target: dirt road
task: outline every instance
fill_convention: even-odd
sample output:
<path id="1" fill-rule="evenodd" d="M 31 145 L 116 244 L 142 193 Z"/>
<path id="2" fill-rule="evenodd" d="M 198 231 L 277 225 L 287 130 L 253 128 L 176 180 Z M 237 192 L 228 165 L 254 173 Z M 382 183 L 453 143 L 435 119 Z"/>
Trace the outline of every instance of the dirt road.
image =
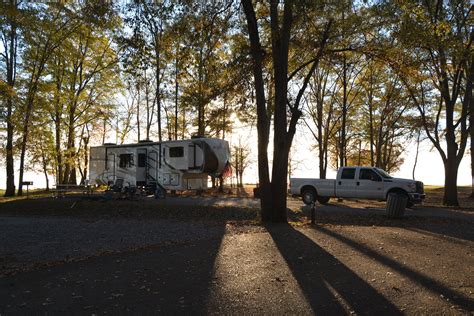
<path id="1" fill-rule="evenodd" d="M 113 218 L 82 219 L 67 217 L 1 217 L 0 228 L 16 227 L 1 236 L 3 248 L 14 237 L 17 241 L 17 250 L 11 245 L 8 258 L 0 247 L 0 254 L 4 265 L 29 267 L 27 271 L 11 269 L 0 278 L 0 314 L 60 312 L 88 314 L 107 313 L 141 313 L 148 312 L 212 314 L 326 314 L 331 313 L 392 314 L 468 314 L 474 311 L 474 237 L 472 216 L 464 212 L 413 213 L 401 221 L 387 220 L 380 211 L 378 205 L 364 206 L 354 210 L 354 206 L 332 205 L 318 209 L 316 226 L 303 225 L 297 219 L 307 215 L 308 209 L 297 209 L 289 215 L 295 221 L 295 225 L 249 225 L 248 221 L 191 222 L 159 219 Z M 66 257 L 69 243 L 83 250 L 79 255 Z M 38 244 L 37 253 L 19 255 L 34 248 Z M 56 244 L 43 243 L 56 240 Z M 36 261 L 42 264 L 29 265 Z M 119 242 L 125 236 L 126 242 Z M 84 241 L 92 241 L 93 246 Z"/>

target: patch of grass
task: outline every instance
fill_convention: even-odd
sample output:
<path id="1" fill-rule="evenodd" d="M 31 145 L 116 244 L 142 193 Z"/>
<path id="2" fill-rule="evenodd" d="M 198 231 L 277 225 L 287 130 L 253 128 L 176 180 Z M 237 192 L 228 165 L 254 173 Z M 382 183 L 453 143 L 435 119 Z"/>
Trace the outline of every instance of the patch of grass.
<path id="1" fill-rule="evenodd" d="M 443 205 L 444 187 L 442 186 L 425 186 L 426 199 L 423 204 L 426 206 L 439 207 L 446 207 Z M 471 192 L 471 186 L 462 186 L 458 188 L 458 198 L 461 208 L 468 210 L 474 210 L 474 198 L 470 198 Z"/>
<path id="2" fill-rule="evenodd" d="M 151 218 L 183 220 L 214 221 L 241 220 L 256 220 L 259 216 L 259 210 L 255 208 L 225 207 L 211 206 L 174 206 L 157 204 L 155 200 L 142 199 L 134 201 L 126 200 L 116 200 L 100 201 L 69 199 L 18 199 L 4 202 L 0 204 L 0 215 L 13 216 L 61 216 L 86 217 L 102 217 L 111 218 L 115 217 L 126 218 Z"/>
<path id="3" fill-rule="evenodd" d="M 40 198 L 51 197 L 53 193 L 51 192 L 53 191 L 47 191 L 44 189 L 37 189 L 33 190 L 29 190 L 28 194 L 28 198 L 27 195 L 26 190 L 24 191 L 24 195 L 22 196 L 4 197 L 5 191 L 6 190 L 0 190 L 0 203 L 13 201 L 27 199 L 27 198 L 31 199 L 36 199 Z"/>

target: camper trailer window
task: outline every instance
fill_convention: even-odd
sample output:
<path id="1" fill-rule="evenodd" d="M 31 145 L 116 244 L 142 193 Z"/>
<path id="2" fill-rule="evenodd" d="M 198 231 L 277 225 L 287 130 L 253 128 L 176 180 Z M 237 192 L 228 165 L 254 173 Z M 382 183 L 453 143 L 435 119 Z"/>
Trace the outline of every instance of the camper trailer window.
<path id="1" fill-rule="evenodd" d="M 146 154 L 144 153 L 139 153 L 138 156 L 138 167 L 146 167 Z"/>
<path id="2" fill-rule="evenodd" d="M 120 154 L 119 159 L 119 167 L 122 168 L 128 168 L 133 167 L 134 163 L 133 158 L 133 154 Z"/>
<path id="3" fill-rule="evenodd" d="M 170 147 L 169 150 L 169 156 L 173 158 L 182 157 L 184 157 L 184 147 Z"/>

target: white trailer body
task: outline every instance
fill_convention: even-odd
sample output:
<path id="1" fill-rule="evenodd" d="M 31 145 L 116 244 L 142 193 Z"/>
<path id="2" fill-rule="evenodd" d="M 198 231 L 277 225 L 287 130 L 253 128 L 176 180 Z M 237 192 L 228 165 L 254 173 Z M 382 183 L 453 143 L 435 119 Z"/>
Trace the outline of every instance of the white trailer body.
<path id="1" fill-rule="evenodd" d="M 90 160 L 89 177 L 91 185 L 106 185 L 114 183 L 119 179 L 123 179 L 124 186 L 152 186 L 160 185 L 168 190 L 200 190 L 208 188 L 208 175 L 217 176 L 222 174 L 230 162 L 230 152 L 228 142 L 224 140 L 212 138 L 194 138 L 187 140 L 156 142 L 141 142 L 133 144 L 116 145 L 112 143 L 90 148 Z"/>

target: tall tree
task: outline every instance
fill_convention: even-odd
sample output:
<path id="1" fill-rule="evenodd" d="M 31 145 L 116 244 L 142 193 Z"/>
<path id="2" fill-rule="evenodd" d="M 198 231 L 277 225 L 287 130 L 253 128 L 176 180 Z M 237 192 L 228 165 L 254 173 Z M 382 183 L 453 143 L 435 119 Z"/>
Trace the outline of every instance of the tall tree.
<path id="1" fill-rule="evenodd" d="M 310 89 L 306 99 L 305 107 L 306 117 L 304 121 L 310 132 L 317 143 L 319 166 L 319 178 L 326 179 L 328 164 L 330 139 L 334 138 L 338 122 L 340 118 L 335 111 L 336 81 L 334 75 L 334 70 L 330 67 L 329 63 L 323 63 L 312 77 L 310 84 Z"/>
<path id="2" fill-rule="evenodd" d="M 288 163 L 288 157 L 298 120 L 302 114 L 299 105 L 310 79 L 317 67 L 323 51 L 328 39 L 332 21 L 324 21 L 318 43 L 312 47 L 318 47 L 307 60 L 296 66 L 294 71 L 290 73 L 288 68 L 289 62 L 290 39 L 294 22 L 294 8 L 300 14 L 309 8 L 297 6 L 291 1 L 286 1 L 281 5 L 276 1 L 270 2 L 269 8 L 263 7 L 259 8 L 267 10 L 270 18 L 271 60 L 273 71 L 273 87 L 274 91 L 273 104 L 274 119 L 272 176 L 270 180 L 267 151 L 270 133 L 271 118 L 268 111 L 268 104 L 265 97 L 265 87 L 263 75 L 264 69 L 264 60 L 266 52 L 262 45 L 263 27 L 259 25 L 252 0 L 242 0 L 243 9 L 246 17 L 253 67 L 254 82 L 256 95 L 257 113 L 259 181 L 260 186 L 262 217 L 262 221 L 286 222 L 286 198 Z M 308 70 L 303 79 L 294 101 L 290 97 L 288 91 L 288 82 L 302 69 Z M 291 113 L 289 118 L 287 112 Z"/>
<path id="3" fill-rule="evenodd" d="M 45 72 L 47 63 L 55 51 L 77 26 L 76 20 L 68 13 L 66 8 L 61 6 L 51 6 L 49 11 L 39 11 L 33 10 L 29 18 L 35 21 L 29 27 L 29 32 L 25 32 L 25 41 L 28 46 L 23 56 L 24 62 L 23 66 L 27 73 L 25 97 L 21 111 L 22 121 L 22 127 L 20 145 L 20 157 L 18 195 L 22 195 L 23 180 L 25 165 L 27 147 L 30 135 L 31 119 L 41 79 Z"/>
<path id="4" fill-rule="evenodd" d="M 21 13 L 19 9 L 18 1 L 14 0 L 0 3 L 0 10 L 3 14 L 0 14 L 0 34 L 3 51 L 0 56 L 4 62 L 6 70 L 6 78 L 2 78 L 7 83 L 3 94 L 4 98 L 2 98 L 6 105 L 6 112 L 4 118 L 6 122 L 6 130 L 7 134 L 6 139 L 6 185 L 5 196 L 13 196 L 15 193 L 14 170 L 14 155 L 13 151 L 14 131 L 13 115 L 16 103 L 15 92 L 15 88 L 17 69 L 18 41 L 19 33 L 19 19 Z"/>
<path id="5" fill-rule="evenodd" d="M 458 169 L 465 152 L 469 133 L 467 121 L 472 95 L 474 74 L 472 61 L 473 51 L 474 30 L 470 22 L 472 18 L 473 6 L 469 1 L 446 2 L 440 1 L 415 1 L 389 2 L 390 15 L 394 17 L 395 26 L 393 35 L 398 41 L 394 43 L 400 45 L 388 50 L 391 58 L 390 62 L 398 72 L 421 116 L 425 133 L 442 158 L 445 171 L 445 188 L 443 202 L 448 206 L 459 206 L 457 186 Z"/>

